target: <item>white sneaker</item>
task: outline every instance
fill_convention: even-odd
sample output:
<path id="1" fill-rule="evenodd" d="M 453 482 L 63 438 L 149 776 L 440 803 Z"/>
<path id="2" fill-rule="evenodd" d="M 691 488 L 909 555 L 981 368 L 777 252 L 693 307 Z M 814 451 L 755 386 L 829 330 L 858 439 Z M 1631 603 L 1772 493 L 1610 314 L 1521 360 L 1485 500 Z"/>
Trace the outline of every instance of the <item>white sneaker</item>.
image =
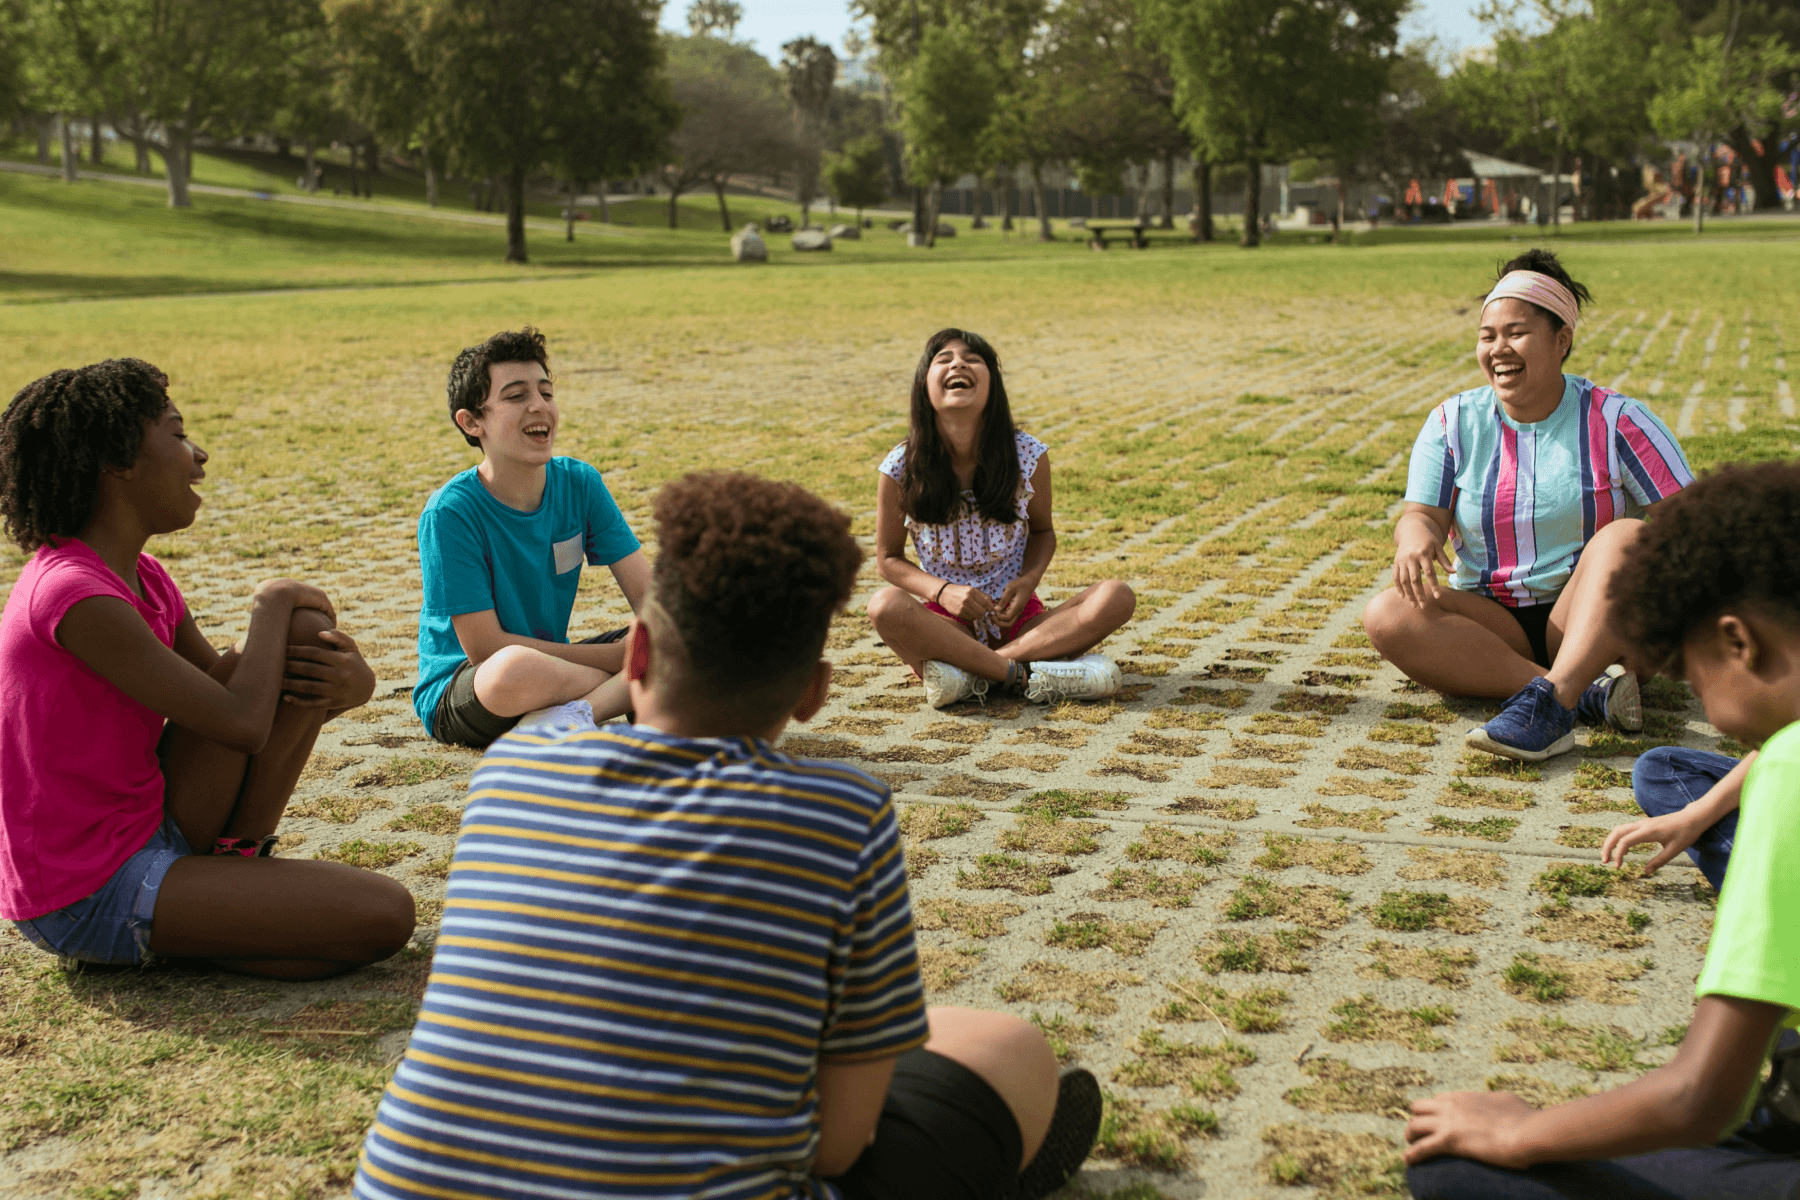
<path id="1" fill-rule="evenodd" d="M 991 684 L 989 680 L 942 661 L 930 660 L 923 665 L 922 678 L 928 702 L 934 708 L 941 709 L 966 698 L 984 699 Z"/>
<path id="2" fill-rule="evenodd" d="M 597 728 L 591 706 L 586 700 L 577 700 L 563 704 L 532 711 L 521 717 L 516 729 L 536 728 L 547 732 L 560 731 L 588 730 Z"/>
<path id="3" fill-rule="evenodd" d="M 1031 674 L 1026 691 L 1026 698 L 1034 703 L 1047 704 L 1063 700 L 1097 700 L 1114 696 L 1122 688 L 1122 673 L 1113 661 L 1101 654 L 1088 654 L 1076 660 L 1035 662 L 1031 664 Z"/>

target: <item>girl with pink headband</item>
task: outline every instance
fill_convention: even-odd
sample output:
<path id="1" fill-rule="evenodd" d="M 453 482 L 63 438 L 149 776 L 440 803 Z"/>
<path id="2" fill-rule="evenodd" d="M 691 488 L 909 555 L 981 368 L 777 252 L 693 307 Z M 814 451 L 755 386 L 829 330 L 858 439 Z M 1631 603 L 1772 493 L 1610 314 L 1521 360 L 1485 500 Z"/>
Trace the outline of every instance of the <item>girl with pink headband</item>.
<path id="1" fill-rule="evenodd" d="M 1692 482 L 1692 472 L 1671 431 L 1643 404 L 1563 371 L 1589 291 L 1570 277 L 1552 251 L 1535 249 L 1504 264 L 1481 310 L 1475 355 L 1487 385 L 1455 395 L 1431 412 L 1413 447 L 1404 507 L 1395 529 L 1394 586 L 1370 601 L 1362 622 L 1376 648 L 1411 678 L 1443 693 L 1507 699 L 1499 715 L 1467 734 L 1468 746 L 1532 763 L 1573 749 L 1576 721 L 1633 731 L 1643 728 L 1637 681 L 1618 664 L 1626 649 L 1605 620 L 1606 587 L 1643 529 L 1643 513 Z"/>

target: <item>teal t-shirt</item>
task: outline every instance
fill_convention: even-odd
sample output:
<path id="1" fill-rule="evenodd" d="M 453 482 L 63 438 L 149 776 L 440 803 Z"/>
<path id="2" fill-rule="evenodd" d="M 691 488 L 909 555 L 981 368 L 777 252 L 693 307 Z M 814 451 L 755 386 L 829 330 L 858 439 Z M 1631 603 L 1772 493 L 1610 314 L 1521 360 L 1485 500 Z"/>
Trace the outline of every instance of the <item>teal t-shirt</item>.
<path id="1" fill-rule="evenodd" d="M 550 642 L 565 642 L 583 563 L 611 566 L 641 547 L 594 467 L 571 457 L 554 457 L 547 465 L 545 491 L 537 509 L 526 513 L 503 504 L 489 493 L 473 468 L 461 472 L 430 496 L 419 519 L 418 540 L 423 594 L 418 636 L 419 678 L 413 692 L 415 710 L 429 732 L 442 693 L 466 657 L 452 625 L 452 617 L 493 609 L 504 632 Z"/>
<path id="2" fill-rule="evenodd" d="M 1739 819 L 1707 955 L 1695 989 L 1696 997 L 1723 995 L 1769 1003 L 1789 1010 L 1783 1023 L 1792 1027 L 1800 1017 L 1800 725 L 1799 721 L 1784 728 L 1764 744 L 1745 781 L 1740 802 Z"/>

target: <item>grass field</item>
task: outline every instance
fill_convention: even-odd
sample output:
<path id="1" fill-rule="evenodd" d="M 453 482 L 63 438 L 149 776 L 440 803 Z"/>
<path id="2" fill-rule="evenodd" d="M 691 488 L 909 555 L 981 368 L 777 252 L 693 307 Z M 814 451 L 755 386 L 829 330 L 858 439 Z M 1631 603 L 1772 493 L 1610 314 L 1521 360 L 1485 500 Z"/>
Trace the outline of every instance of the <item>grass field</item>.
<path id="1" fill-rule="evenodd" d="M 533 265 L 504 268 L 495 231 L 415 217 L 198 197 L 192 213 L 170 213 L 155 190 L 0 175 L 0 392 L 50 369 L 128 353 L 159 363 L 211 462 L 199 524 L 159 545 L 209 637 L 234 638 L 255 581 L 288 573 L 326 585 L 383 679 L 373 704 L 330 725 L 283 828 L 285 853 L 371 863 L 404 881 L 421 901 L 420 942 L 399 961 L 327 985 L 277 986 L 167 969 L 68 978 L 8 929 L 0 943 L 0 1196 L 339 1196 L 421 989 L 470 758 L 423 741 L 408 703 L 418 596 L 412 525 L 427 492 L 473 460 L 443 413 L 442 374 L 455 350 L 499 328 L 533 322 L 549 333 L 564 415 L 561 450 L 594 461 L 641 536 L 656 487 L 684 470 L 725 465 L 803 481 L 873 528 L 873 466 L 904 432 L 906 386 L 923 338 L 945 323 L 981 329 L 1000 347 L 1020 424 L 1052 445 L 1061 540 L 1047 599 L 1104 576 L 1125 577 L 1142 595 L 1138 618 L 1107 647 L 1128 669 L 1126 697 L 1095 709 L 930 711 L 860 615 L 872 572 L 831 640 L 840 687 L 824 714 L 787 744 L 880 771 L 900 794 L 932 998 L 1033 1014 L 1115 1097 L 1102 1149 L 1073 1194 L 1112 1197 L 1393 1194 L 1399 1105 L 1436 1087 L 1506 1086 L 1540 1098 L 1615 1084 L 1668 1055 L 1664 1031 L 1683 1024 L 1711 916 L 1704 887 L 1683 863 L 1648 881 L 1554 865 L 1593 862 L 1590 830 L 1623 819 L 1633 742 L 1598 740 L 1539 771 L 1495 779 L 1461 755 L 1460 734 L 1483 710 L 1412 690 L 1365 646 L 1354 619 L 1385 574 L 1406 449 L 1430 405 L 1473 382 L 1472 307 L 1513 231 L 1387 232 L 1348 247 L 1287 240 L 1260 252 L 1168 245 L 1138 255 L 964 234 L 925 255 L 885 233 L 813 258 L 775 248 L 769 268 L 735 268 L 717 231 L 632 227 L 567 243 L 533 232 Z M 1600 226 L 1556 243 L 1599 300 L 1569 367 L 1651 402 L 1700 464 L 1793 454 L 1796 424 L 1784 338 L 1800 335 L 1788 228 L 1744 225 L 1698 241 L 1666 228 Z M 1714 746 L 1697 707 L 1663 692 L 1650 739 Z M 588 633 L 620 622 L 624 605 L 590 571 L 575 627 Z M 0 550 L 0 590 L 24 561 Z"/>

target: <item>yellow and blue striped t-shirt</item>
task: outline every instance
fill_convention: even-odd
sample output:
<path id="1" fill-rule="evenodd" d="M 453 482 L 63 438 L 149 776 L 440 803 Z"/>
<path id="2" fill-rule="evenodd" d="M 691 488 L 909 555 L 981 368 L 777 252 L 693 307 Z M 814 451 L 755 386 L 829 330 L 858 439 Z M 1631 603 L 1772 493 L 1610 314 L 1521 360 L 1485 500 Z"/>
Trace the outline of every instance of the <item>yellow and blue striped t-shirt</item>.
<path id="1" fill-rule="evenodd" d="M 817 1061 L 888 1058 L 924 1043 L 927 1028 L 899 836 L 887 787 L 841 764 L 790 758 L 751 738 L 680 739 L 644 727 L 554 734 L 516 732 L 494 744 L 475 774 L 449 878 L 446 909 L 420 1017 L 364 1145 L 354 1191 L 361 1200 L 615 1197 L 771 1200 L 838 1195 L 806 1172 L 818 1138 Z"/>

